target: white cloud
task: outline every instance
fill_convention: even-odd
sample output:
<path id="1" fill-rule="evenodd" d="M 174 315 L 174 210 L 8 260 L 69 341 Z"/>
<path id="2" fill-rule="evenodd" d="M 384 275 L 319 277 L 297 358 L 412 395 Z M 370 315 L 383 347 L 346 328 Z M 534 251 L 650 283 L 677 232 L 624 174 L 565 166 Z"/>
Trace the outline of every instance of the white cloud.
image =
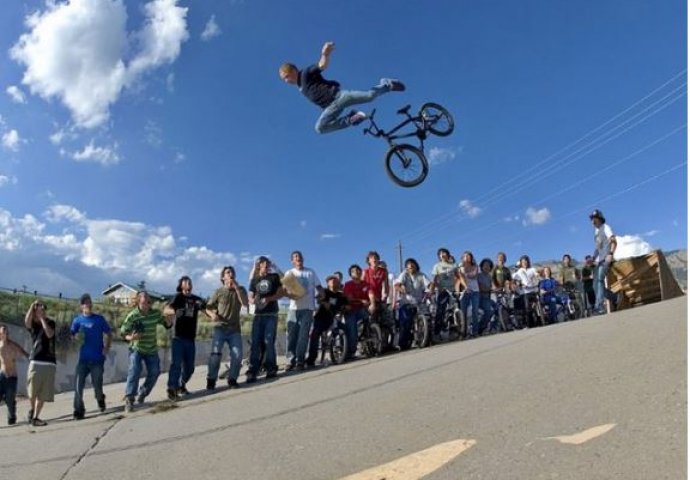
<path id="1" fill-rule="evenodd" d="M 464 199 L 459 202 L 459 208 L 462 209 L 465 214 L 471 218 L 475 218 L 482 213 L 482 209 L 474 204 L 468 199 Z"/>
<path id="2" fill-rule="evenodd" d="M 24 142 L 21 138 L 17 130 L 13 129 L 7 131 L 3 133 L 1 141 L 3 147 L 7 149 L 15 152 L 19 150 L 20 144 Z"/>
<path id="3" fill-rule="evenodd" d="M 661 232 L 658 231 L 660 230 L 653 229 L 641 234 L 641 236 L 646 237 L 651 237 L 656 235 Z"/>
<path id="4" fill-rule="evenodd" d="M 214 38 L 220 35 L 222 32 L 217 23 L 214 15 L 212 15 L 206 24 L 204 29 L 201 35 L 201 39 L 204 41 L 209 41 Z"/>
<path id="5" fill-rule="evenodd" d="M 18 181 L 16 176 L 0 175 L 0 188 L 10 184 L 17 184 Z"/>
<path id="6" fill-rule="evenodd" d="M 72 0 L 68 2 L 47 1 L 45 10 L 30 14 L 25 21 L 28 32 L 21 35 L 10 51 L 11 58 L 26 67 L 21 81 L 31 92 L 47 100 L 57 98 L 69 109 L 77 126 L 91 128 L 101 125 L 108 119 L 110 106 L 116 102 L 124 90 L 139 82 L 145 74 L 163 65 L 174 62 L 179 54 L 181 45 L 188 37 L 186 29 L 186 9 L 176 6 L 177 0 L 152 0 L 143 6 L 145 18 L 144 26 L 137 32 L 127 32 L 127 13 L 123 0 Z"/>
<path id="7" fill-rule="evenodd" d="M 323 240 L 333 239 L 340 238 L 341 236 L 341 234 L 331 233 L 324 233 L 320 235 L 320 239 Z"/>
<path id="8" fill-rule="evenodd" d="M 10 85 L 12 86 L 7 87 L 6 92 L 9 95 L 13 102 L 22 104 L 26 103 L 26 97 L 23 91 L 15 85 Z"/>
<path id="9" fill-rule="evenodd" d="M 167 75 L 166 80 L 166 89 L 167 89 L 169 93 L 173 93 L 175 89 L 175 76 L 172 72 Z"/>
<path id="10" fill-rule="evenodd" d="M 98 163 L 104 166 L 108 166 L 118 164 L 120 161 L 120 157 L 117 151 L 117 144 L 115 144 L 111 147 L 105 147 L 95 146 L 93 140 L 81 150 L 72 154 L 73 159 L 78 162 L 91 162 Z"/>
<path id="11" fill-rule="evenodd" d="M 162 145 L 163 141 L 163 134 L 162 129 L 156 122 L 152 120 L 148 120 L 144 127 L 144 134 L 146 142 L 153 147 L 158 148 Z"/>
<path id="12" fill-rule="evenodd" d="M 548 222 L 551 217 L 551 214 L 548 208 L 536 209 L 530 206 L 525 212 L 525 217 L 522 222 L 524 226 L 533 225 L 542 225 Z"/>
<path id="13" fill-rule="evenodd" d="M 178 164 L 182 163 L 186 160 L 186 156 L 182 153 L 181 152 L 177 152 L 174 157 L 173 162 L 174 164 Z"/>
<path id="14" fill-rule="evenodd" d="M 679 225 L 679 223 L 677 219 L 675 219 L 672 221 L 672 225 L 675 227 L 678 227 Z"/>
<path id="15" fill-rule="evenodd" d="M 462 148 L 448 148 L 432 147 L 429 151 L 427 155 L 428 160 L 430 165 L 437 165 L 455 159 L 458 154 L 462 152 Z"/>
<path id="16" fill-rule="evenodd" d="M 614 255 L 615 259 L 620 259 L 648 254 L 653 251 L 653 247 L 647 242 L 637 235 L 624 235 L 620 236 L 616 235 L 617 247 Z"/>
<path id="17" fill-rule="evenodd" d="M 240 256 L 227 252 L 216 252 L 204 246 L 181 246 L 170 227 L 147 225 L 143 223 L 113 219 L 93 219 L 71 205 L 53 205 L 44 212 L 47 224 L 33 216 L 15 217 L 7 210 L 0 208 L 0 268 L 4 273 L 3 278 L 10 286 L 25 284 L 46 293 L 71 290 L 73 296 L 87 290 L 98 293 L 108 285 L 120 281 L 134 282 L 144 279 L 152 289 L 167 292 L 172 291 L 177 278 L 186 273 L 194 279 L 196 292 L 210 294 L 218 285 L 219 271 L 222 266 L 251 264 L 252 255 L 247 252 Z"/>
<path id="18" fill-rule="evenodd" d="M 307 225 L 307 221 L 305 220 L 301 220 L 299 223 L 299 224 L 301 228 L 305 228 Z"/>
<path id="19" fill-rule="evenodd" d="M 62 128 L 49 136 L 49 139 L 53 145 L 57 145 L 56 146 L 61 144 L 65 136 L 65 132 Z"/>

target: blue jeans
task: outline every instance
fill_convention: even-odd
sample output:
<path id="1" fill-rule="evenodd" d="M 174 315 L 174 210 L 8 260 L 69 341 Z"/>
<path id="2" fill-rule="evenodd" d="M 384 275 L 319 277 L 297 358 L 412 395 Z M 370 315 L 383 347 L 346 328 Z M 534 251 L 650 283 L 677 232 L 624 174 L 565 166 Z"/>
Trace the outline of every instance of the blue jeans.
<path id="1" fill-rule="evenodd" d="M 412 329 L 413 321 L 417 313 L 417 306 L 409 304 L 404 304 L 398 308 L 399 332 L 399 336 L 398 345 L 401 350 L 410 349 L 412 342 Z"/>
<path id="2" fill-rule="evenodd" d="M 228 344 L 230 360 L 230 366 L 228 374 L 228 380 L 237 380 L 240 372 L 243 353 L 243 348 L 241 332 L 232 332 L 219 328 L 214 328 L 212 343 L 212 348 L 208 363 L 207 379 L 217 381 L 224 344 Z"/>
<path id="3" fill-rule="evenodd" d="M 598 264 L 595 275 L 595 287 L 596 303 L 593 310 L 600 312 L 604 312 L 604 300 L 608 299 L 612 303 L 616 303 L 617 296 L 610 290 L 605 287 L 605 282 L 607 274 L 611 264 L 601 260 Z"/>
<path id="4" fill-rule="evenodd" d="M 9 377 L 0 371 L 0 400 L 4 400 L 7 406 L 8 412 L 8 420 L 16 420 L 16 402 L 17 380 L 16 376 Z"/>
<path id="5" fill-rule="evenodd" d="M 349 358 L 353 358 L 356 353 L 358 340 L 358 322 L 368 317 L 368 311 L 365 307 L 357 310 L 347 312 L 345 315 L 345 330 L 347 341 L 348 350 L 345 355 Z"/>
<path id="6" fill-rule="evenodd" d="M 89 374 L 91 377 L 91 381 L 94 389 L 94 393 L 97 401 L 104 399 L 103 388 L 103 381 L 104 361 L 89 361 L 79 360 L 75 373 L 75 386 L 73 406 L 75 412 L 85 413 L 85 408 L 83 400 L 83 394 L 85 386 L 86 378 Z"/>
<path id="7" fill-rule="evenodd" d="M 251 346 L 249 362 L 249 369 L 246 375 L 258 375 L 261 365 L 261 358 L 262 348 L 264 348 L 265 355 L 263 360 L 267 373 L 273 373 L 277 371 L 277 367 L 275 343 L 276 337 L 278 316 L 273 315 L 255 315 L 253 319 L 251 337 Z"/>
<path id="8" fill-rule="evenodd" d="M 168 376 L 168 389 L 176 390 L 189 381 L 195 369 L 195 357 L 196 349 L 194 340 L 176 337 L 172 338 L 172 358 Z"/>
<path id="9" fill-rule="evenodd" d="M 490 296 L 480 294 L 480 298 L 479 305 L 482 311 L 483 311 L 481 329 L 482 331 L 487 328 L 491 330 L 497 329 L 497 319 L 491 322 L 492 316 L 493 318 L 496 311 L 496 303 L 492 300 Z"/>
<path id="10" fill-rule="evenodd" d="M 344 109 L 357 104 L 368 103 L 372 101 L 377 97 L 390 91 L 389 85 L 377 85 L 366 91 L 340 91 L 332 103 L 324 109 L 316 123 L 315 127 L 316 133 L 329 133 L 341 129 L 349 127 L 350 123 L 348 116 L 340 116 Z"/>
<path id="11" fill-rule="evenodd" d="M 125 395 L 131 398 L 138 394 L 141 398 L 149 395 L 156 384 L 160 371 L 160 363 L 158 353 L 144 354 L 131 349 L 129 356 L 129 364 L 127 378 Z M 139 388 L 139 380 L 143 363 L 146 368 L 146 377 L 144 382 Z"/>
<path id="12" fill-rule="evenodd" d="M 305 356 L 307 351 L 310 331 L 313 320 L 313 310 L 307 309 L 295 310 L 295 315 L 296 321 L 287 323 L 287 363 L 292 366 L 298 364 L 303 365 L 305 361 Z"/>
<path id="13" fill-rule="evenodd" d="M 466 322 L 467 322 L 467 310 L 471 303 L 472 311 L 472 319 L 470 325 L 469 334 L 472 336 L 476 336 L 478 333 L 478 312 L 480 300 L 480 293 L 477 291 L 470 292 L 466 292 L 462 297 L 461 302 L 461 309 Z"/>

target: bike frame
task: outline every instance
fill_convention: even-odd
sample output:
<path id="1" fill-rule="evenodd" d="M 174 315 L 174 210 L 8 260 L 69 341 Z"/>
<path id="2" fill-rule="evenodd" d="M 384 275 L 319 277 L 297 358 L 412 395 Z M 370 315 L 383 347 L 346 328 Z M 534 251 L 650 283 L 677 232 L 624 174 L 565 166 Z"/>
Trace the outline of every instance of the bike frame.
<path id="1" fill-rule="evenodd" d="M 424 147 L 424 141 L 427 137 L 425 121 L 420 115 L 414 116 L 410 115 L 407 111 L 403 113 L 407 118 L 388 131 L 383 130 L 375 123 L 374 118 L 376 110 L 374 109 L 368 118 L 370 126 L 364 130 L 364 134 L 370 134 L 375 137 L 384 137 L 390 146 L 397 145 L 395 140 L 406 138 L 417 137 L 420 143 L 422 151 Z M 396 135 L 397 132 L 404 128 L 410 124 L 414 124 L 415 128 L 414 132 L 407 133 Z"/>

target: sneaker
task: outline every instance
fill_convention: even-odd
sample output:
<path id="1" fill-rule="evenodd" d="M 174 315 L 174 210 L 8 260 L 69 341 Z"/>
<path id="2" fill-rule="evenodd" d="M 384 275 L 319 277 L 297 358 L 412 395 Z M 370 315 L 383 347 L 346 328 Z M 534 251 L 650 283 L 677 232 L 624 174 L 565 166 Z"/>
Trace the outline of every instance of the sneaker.
<path id="1" fill-rule="evenodd" d="M 84 419 L 85 415 L 85 413 L 84 411 L 76 410 L 73 413 L 73 419 L 76 420 L 80 420 Z"/>
<path id="2" fill-rule="evenodd" d="M 256 383 L 257 379 L 258 378 L 254 375 L 248 375 L 246 379 L 246 384 L 251 384 Z"/>
<path id="3" fill-rule="evenodd" d="M 97 401 L 100 412 L 105 412 L 106 408 L 105 395 L 103 395 L 103 396 L 101 399 Z"/>
<path id="4" fill-rule="evenodd" d="M 7 422 L 9 426 L 14 425 L 16 424 L 17 420 L 16 416 L 14 417 L 9 417 Z"/>
<path id="5" fill-rule="evenodd" d="M 384 85 L 388 87 L 389 87 L 390 91 L 395 91 L 400 92 L 405 91 L 406 87 L 405 86 L 400 80 L 387 78 L 382 78 L 380 82 L 380 84 Z"/>
<path id="6" fill-rule="evenodd" d="M 228 379 L 228 386 L 230 389 L 239 388 L 239 385 L 236 379 Z"/>
<path id="7" fill-rule="evenodd" d="M 33 419 L 32 424 L 35 427 L 47 426 L 47 422 L 44 421 L 37 417 Z"/>
<path id="8" fill-rule="evenodd" d="M 32 409 L 31 408 L 28 412 L 27 416 L 27 420 L 31 425 L 33 418 L 34 410 Z"/>
<path id="9" fill-rule="evenodd" d="M 207 379 L 207 382 L 206 389 L 210 391 L 214 390 L 216 386 L 216 380 L 211 379 Z"/>
<path id="10" fill-rule="evenodd" d="M 186 389 L 186 385 L 183 383 L 178 390 L 178 395 L 189 395 L 190 392 Z"/>
<path id="11" fill-rule="evenodd" d="M 143 404 L 145 400 L 145 395 L 141 394 L 140 393 L 137 397 L 137 403 L 139 404 Z"/>
<path id="12" fill-rule="evenodd" d="M 299 363 L 295 365 L 295 370 L 300 371 L 304 371 L 305 369 L 305 365 L 303 363 Z"/>
<path id="13" fill-rule="evenodd" d="M 285 371 L 287 372 L 291 371 L 295 369 L 295 365 L 293 364 L 288 364 L 287 366 L 286 364 Z"/>
<path id="14" fill-rule="evenodd" d="M 125 400 L 125 404 L 124 409 L 125 413 L 129 413 L 133 411 L 134 407 L 134 402 L 133 397 L 126 397 Z"/>
<path id="15" fill-rule="evenodd" d="M 365 112 L 359 111 L 351 111 L 348 115 L 348 121 L 351 126 L 355 126 L 361 123 L 367 118 L 367 114 Z"/>
<path id="16" fill-rule="evenodd" d="M 265 377 L 266 379 L 275 378 L 278 376 L 278 372 L 274 370 L 274 371 L 267 372 Z"/>
<path id="17" fill-rule="evenodd" d="M 174 389 L 168 388 L 167 391 L 167 396 L 168 400 L 172 401 L 176 401 L 177 399 L 177 391 Z"/>

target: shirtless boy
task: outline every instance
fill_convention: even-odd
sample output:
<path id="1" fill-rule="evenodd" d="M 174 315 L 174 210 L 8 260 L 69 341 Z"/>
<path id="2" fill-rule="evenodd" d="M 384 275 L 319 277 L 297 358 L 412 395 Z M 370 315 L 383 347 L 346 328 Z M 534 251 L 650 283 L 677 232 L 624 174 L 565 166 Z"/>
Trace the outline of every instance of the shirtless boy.
<path id="1" fill-rule="evenodd" d="M 9 339 L 9 331 L 7 325 L 0 325 L 0 399 L 6 402 L 8 410 L 8 425 L 14 425 L 16 422 L 16 401 L 17 379 L 16 360 L 21 355 L 28 359 L 28 354 L 21 346 Z"/>

